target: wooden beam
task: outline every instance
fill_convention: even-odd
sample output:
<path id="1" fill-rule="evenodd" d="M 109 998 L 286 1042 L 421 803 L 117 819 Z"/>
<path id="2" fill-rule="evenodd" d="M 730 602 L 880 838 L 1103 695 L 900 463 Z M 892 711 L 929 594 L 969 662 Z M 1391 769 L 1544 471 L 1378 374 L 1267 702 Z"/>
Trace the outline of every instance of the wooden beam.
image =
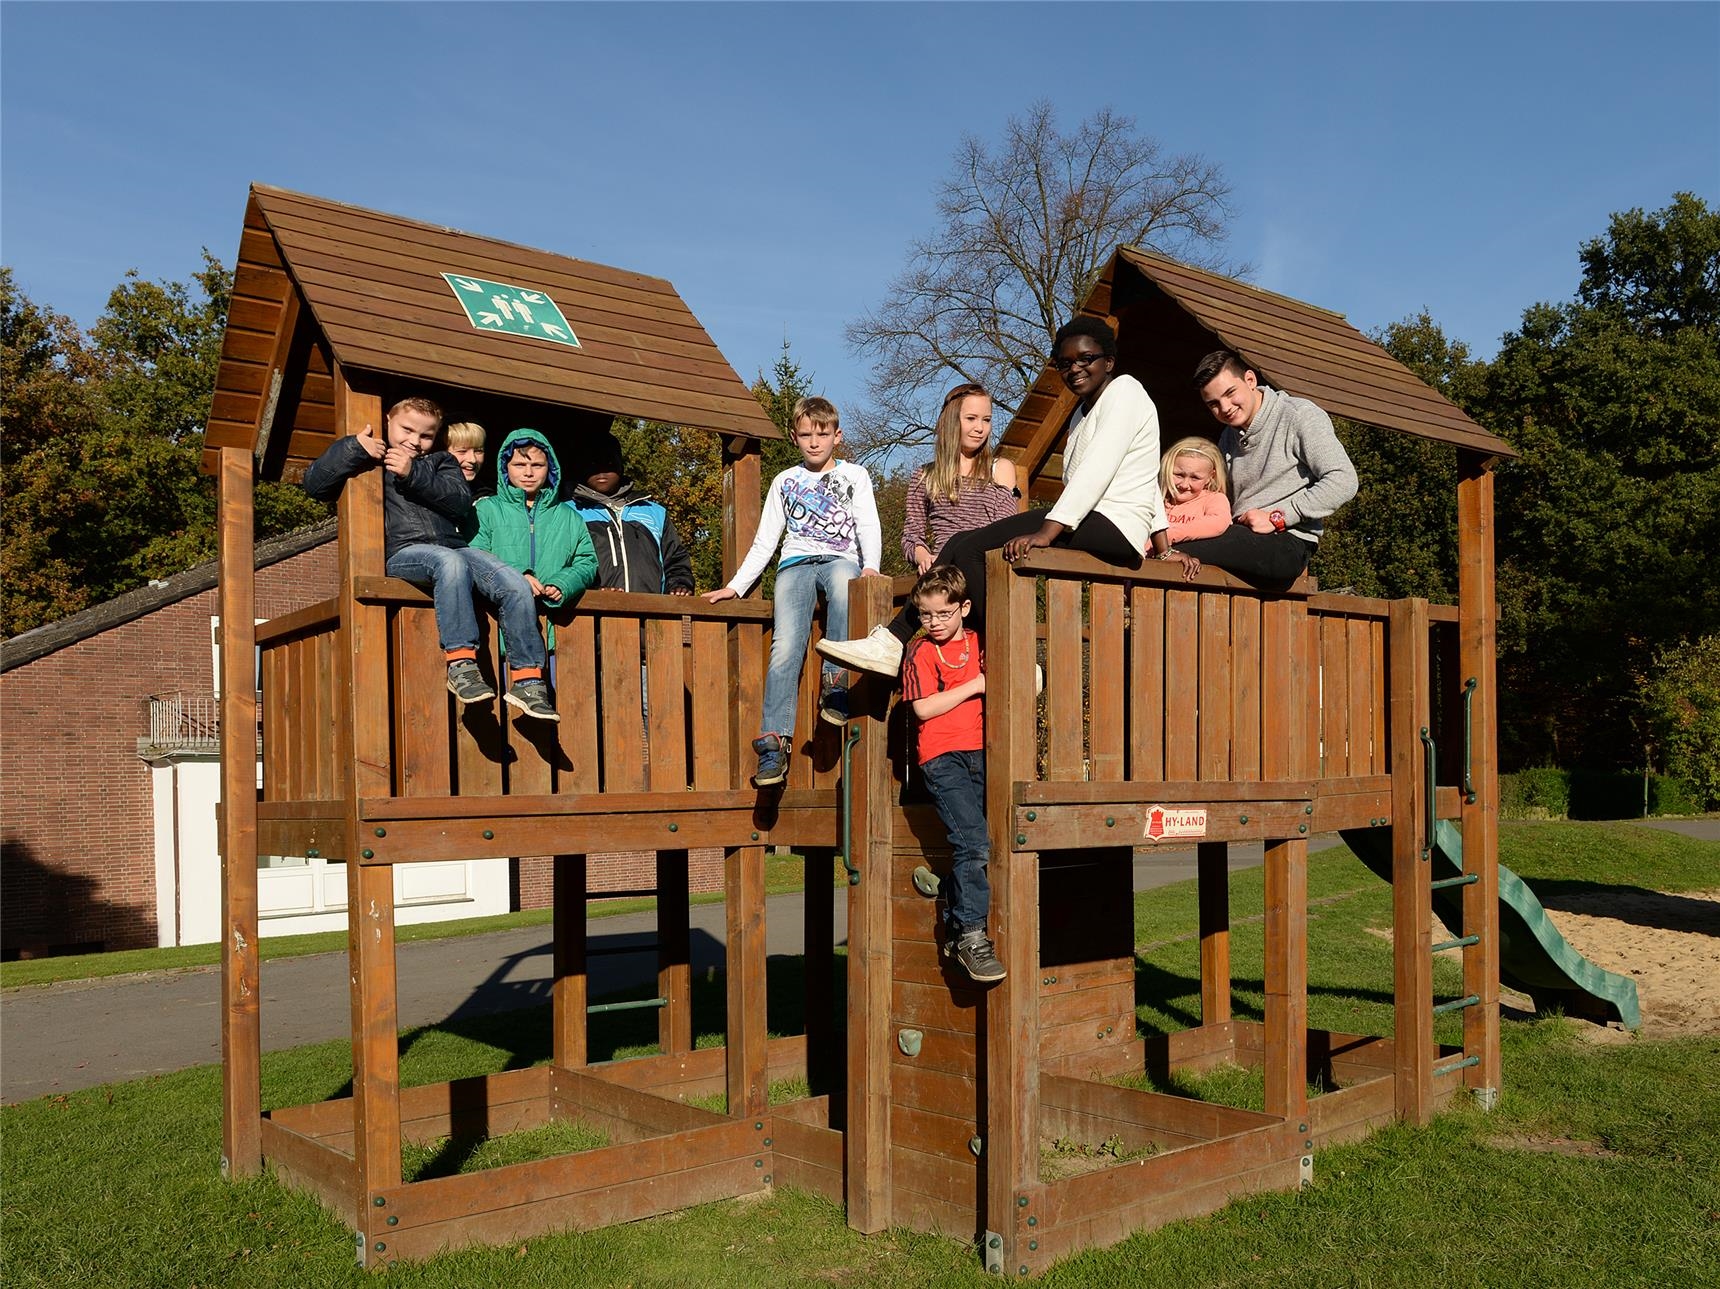
<path id="1" fill-rule="evenodd" d="M 739 451 L 726 443 L 723 452 L 723 535 L 722 577 L 726 580 L 733 577 L 756 534 L 762 507 L 761 452 L 758 440 L 747 439 Z"/>
<path id="2" fill-rule="evenodd" d="M 1474 677 L 1476 686 L 1470 709 L 1470 773 L 1474 799 L 1462 805 L 1464 868 L 1481 879 L 1464 889 L 1462 933 L 1480 935 L 1480 943 L 1464 949 L 1464 992 L 1482 1001 L 1464 1012 L 1464 1053 L 1480 1058 L 1478 1065 L 1465 1069 L 1465 1082 L 1490 1107 L 1501 1088 L 1499 996 L 1499 909 L 1496 897 L 1498 862 L 1498 784 L 1496 648 L 1496 605 L 1492 458 L 1459 451 L 1458 515 L 1459 575 L 1459 687 Z"/>
<path id="3" fill-rule="evenodd" d="M 1203 1026 L 1224 1024 L 1231 1019 L 1231 987 L 1227 843 L 1199 843 L 1197 850 L 1201 991 L 1201 1022 Z"/>
<path id="4" fill-rule="evenodd" d="M 727 934 L 725 950 L 727 1003 L 727 1078 L 728 1112 L 735 1117 L 764 1114 L 768 1103 L 766 1000 L 766 962 L 763 846 L 732 847 L 726 854 L 725 907 Z"/>
<path id="5" fill-rule="evenodd" d="M 253 512 L 253 476 L 251 455 L 240 448 L 221 448 L 219 461 L 219 604 L 221 619 L 221 691 L 220 734 L 222 751 L 220 833 L 223 922 L 222 965 L 222 1009 L 223 1167 L 228 1178 L 257 1176 L 261 1169 L 260 1017 L 259 1000 L 256 745 Z"/>
<path id="6" fill-rule="evenodd" d="M 1306 1083 L 1307 955 L 1307 843 L 1305 839 L 1269 841 L 1265 855 L 1265 1003 L 1266 1007 L 1265 1104 L 1268 1113 L 1305 1122 L 1307 1102 Z"/>
<path id="7" fill-rule="evenodd" d="M 588 1062 L 587 891 L 587 859 L 585 854 L 557 854 L 552 861 L 553 914 L 552 1047 L 554 1063 L 565 1070 L 581 1067 Z"/>
<path id="8" fill-rule="evenodd" d="M 659 1045 L 661 1052 L 671 1054 L 693 1050 L 692 994 L 690 960 L 690 875 L 687 849 L 659 851 L 656 857 L 658 962 L 658 995 L 668 1000 L 659 1013 Z"/>
<path id="9" fill-rule="evenodd" d="M 848 835 L 849 861 L 861 870 L 860 884 L 849 887 L 847 906 L 848 952 L 847 964 L 846 1195 L 849 1226 L 873 1234 L 895 1222 L 890 1162 L 892 1141 L 890 1035 L 894 951 L 891 922 L 893 784 L 889 757 L 887 712 L 872 711 L 855 721 L 861 737 L 851 754 Z M 850 582 L 850 633 L 859 637 L 892 615 L 891 589 L 883 579 L 863 578 Z"/>
<path id="10" fill-rule="evenodd" d="M 1419 738 L 1429 719 L 1428 623 L 1425 600 L 1394 601 L 1389 627 L 1391 704 L 1389 732 L 1393 781 L 1392 799 L 1394 995 L 1394 1035 L 1396 1044 L 1395 1105 L 1399 1118 L 1423 1125 L 1431 1118 L 1433 1048 L 1430 863 L 1423 856 L 1432 839 L 1425 836 L 1424 750 Z"/>
<path id="11" fill-rule="evenodd" d="M 987 555 L 988 647 L 986 719 L 987 769 L 986 814 L 993 842 L 991 927 L 998 955 L 1009 976 L 986 991 L 984 1009 L 985 1135 L 986 1200 L 981 1229 L 996 1232 L 1002 1240 L 1002 1264 L 1009 1269 L 1027 1263 L 1025 1216 L 1034 1216 L 1030 1192 L 1039 1193 L 1039 901 L 1039 856 L 1013 850 L 1011 836 L 1013 783 L 1036 778 L 1036 714 L 1034 696 L 1036 625 L 1035 578 L 1014 573 L 999 551 Z"/>

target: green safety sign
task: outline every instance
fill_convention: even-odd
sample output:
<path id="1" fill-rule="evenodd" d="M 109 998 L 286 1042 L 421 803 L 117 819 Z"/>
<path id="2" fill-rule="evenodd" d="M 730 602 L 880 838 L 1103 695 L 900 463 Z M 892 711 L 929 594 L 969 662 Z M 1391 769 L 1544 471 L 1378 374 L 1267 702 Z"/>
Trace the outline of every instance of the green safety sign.
<path id="1" fill-rule="evenodd" d="M 581 344 L 555 303 L 541 290 L 447 273 L 442 274 L 461 303 L 474 329 L 536 338 L 576 347 Z"/>

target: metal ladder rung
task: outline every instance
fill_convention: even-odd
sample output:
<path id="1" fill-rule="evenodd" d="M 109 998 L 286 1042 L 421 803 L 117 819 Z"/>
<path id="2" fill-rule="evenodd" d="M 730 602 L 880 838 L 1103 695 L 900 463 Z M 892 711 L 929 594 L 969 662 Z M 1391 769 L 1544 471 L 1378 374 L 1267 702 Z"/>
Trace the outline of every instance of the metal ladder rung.
<path id="1" fill-rule="evenodd" d="M 1444 1066 L 1436 1066 L 1432 1072 L 1434 1077 L 1445 1075 L 1467 1067 L 1479 1065 L 1481 1059 L 1477 1056 L 1469 1056 Z"/>
<path id="2" fill-rule="evenodd" d="M 1479 943 L 1480 939 L 1479 935 L 1468 935 L 1436 943 L 1431 948 L 1431 952 L 1436 954 L 1449 949 L 1463 947 Z"/>
<path id="3" fill-rule="evenodd" d="M 1431 889 L 1437 890 L 1477 883 L 1479 879 L 1479 874 L 1465 874 L 1457 877 L 1436 880 L 1430 883 Z"/>
<path id="4" fill-rule="evenodd" d="M 1443 1003 L 1435 1004 L 1432 1009 L 1434 1015 L 1463 1009 L 1480 1003 L 1480 997 L 1476 995 L 1470 995 L 1463 998 L 1451 1000 Z"/>
<path id="5" fill-rule="evenodd" d="M 589 1005 L 586 1009 L 588 1014 L 595 1014 L 652 1008 L 661 1008 L 667 1006 L 668 1000 L 665 996 L 646 999 L 625 1001 Z"/>

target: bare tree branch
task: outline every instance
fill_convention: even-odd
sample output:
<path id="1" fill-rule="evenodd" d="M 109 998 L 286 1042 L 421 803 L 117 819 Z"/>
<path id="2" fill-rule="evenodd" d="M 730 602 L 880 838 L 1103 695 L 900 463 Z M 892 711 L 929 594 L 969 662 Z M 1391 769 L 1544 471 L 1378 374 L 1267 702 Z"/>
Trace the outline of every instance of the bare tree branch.
<path id="1" fill-rule="evenodd" d="M 1136 243 L 1205 267 L 1223 267 L 1231 191 L 1219 166 L 1195 154 L 1167 155 L 1158 140 L 1137 133 L 1134 119 L 1102 108 L 1068 134 L 1059 131 L 1051 103 L 1042 100 L 1009 121 L 997 146 L 970 135 L 960 139 L 947 178 L 934 193 L 939 229 L 911 246 L 907 264 L 889 285 L 882 301 L 845 328 L 849 348 L 872 361 L 868 407 L 854 416 L 849 442 L 864 458 L 877 459 L 926 443 L 937 402 L 948 385 L 972 379 L 988 386 L 1001 412 L 1014 414 L 1042 366 L 1056 328 L 1072 316 L 1117 246 Z"/>

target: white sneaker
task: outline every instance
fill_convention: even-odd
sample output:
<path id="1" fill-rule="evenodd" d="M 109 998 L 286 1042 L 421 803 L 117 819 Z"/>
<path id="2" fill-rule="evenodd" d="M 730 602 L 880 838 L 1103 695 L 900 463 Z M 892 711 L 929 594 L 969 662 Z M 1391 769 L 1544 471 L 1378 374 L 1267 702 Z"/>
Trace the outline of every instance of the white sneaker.
<path id="1" fill-rule="evenodd" d="M 1044 689 L 1044 672 L 1043 667 L 1037 663 L 1035 665 L 1035 693 L 1036 697 L 1042 693 Z"/>
<path id="2" fill-rule="evenodd" d="M 903 651 L 903 645 L 884 625 L 873 628 L 866 637 L 856 640 L 837 641 L 821 640 L 815 648 L 821 656 L 846 667 L 892 677 L 900 675 Z"/>

